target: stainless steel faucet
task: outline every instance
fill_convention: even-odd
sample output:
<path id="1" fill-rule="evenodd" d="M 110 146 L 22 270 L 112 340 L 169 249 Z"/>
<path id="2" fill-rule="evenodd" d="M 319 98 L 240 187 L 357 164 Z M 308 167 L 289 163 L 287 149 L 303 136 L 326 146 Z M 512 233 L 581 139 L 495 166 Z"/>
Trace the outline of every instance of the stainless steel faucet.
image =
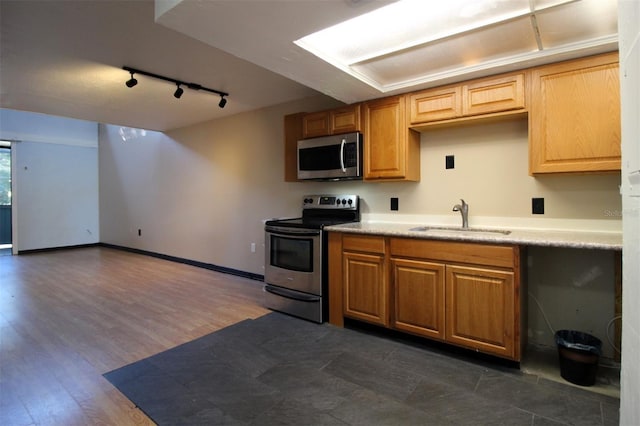
<path id="1" fill-rule="evenodd" d="M 461 213 L 462 219 L 462 228 L 464 229 L 468 229 L 468 211 L 469 207 L 467 203 L 462 199 L 460 200 L 462 204 L 458 204 L 454 205 L 452 211 L 458 211 Z"/>

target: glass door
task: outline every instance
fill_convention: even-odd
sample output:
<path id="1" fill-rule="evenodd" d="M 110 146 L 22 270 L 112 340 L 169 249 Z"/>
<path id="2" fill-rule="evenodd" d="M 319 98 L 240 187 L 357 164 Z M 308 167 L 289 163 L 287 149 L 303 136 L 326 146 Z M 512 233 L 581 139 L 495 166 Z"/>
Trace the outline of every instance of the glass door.
<path id="1" fill-rule="evenodd" d="M 12 193 L 11 188 L 11 143 L 7 141 L 0 141 L 0 255 L 11 254 L 12 242 L 12 208 L 11 197 Z"/>

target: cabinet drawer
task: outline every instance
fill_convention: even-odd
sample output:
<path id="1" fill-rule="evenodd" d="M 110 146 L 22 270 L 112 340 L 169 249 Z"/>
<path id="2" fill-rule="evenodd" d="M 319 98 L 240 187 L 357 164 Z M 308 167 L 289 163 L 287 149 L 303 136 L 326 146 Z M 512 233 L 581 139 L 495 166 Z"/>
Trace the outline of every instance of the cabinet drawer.
<path id="1" fill-rule="evenodd" d="M 343 237 L 343 250 L 348 251 L 355 251 L 384 254 L 385 248 L 384 237 L 378 236 L 350 235 L 345 234 Z"/>
<path id="2" fill-rule="evenodd" d="M 474 264 L 507 268 L 514 268 L 516 259 L 515 247 L 510 246 L 506 246 L 433 240 L 407 239 L 392 238 L 390 241 L 390 252 L 392 256 L 401 256 L 411 258 L 417 258 L 470 264 Z"/>
<path id="3" fill-rule="evenodd" d="M 482 80 L 477 82 L 464 85 L 462 90 L 463 104 L 463 115 L 476 115 L 525 108 L 524 73 L 493 79 Z"/>

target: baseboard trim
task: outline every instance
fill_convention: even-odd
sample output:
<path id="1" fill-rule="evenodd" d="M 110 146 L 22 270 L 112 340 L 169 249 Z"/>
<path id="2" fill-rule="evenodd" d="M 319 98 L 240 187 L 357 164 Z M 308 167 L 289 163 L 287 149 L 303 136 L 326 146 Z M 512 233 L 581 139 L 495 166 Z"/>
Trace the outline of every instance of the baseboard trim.
<path id="1" fill-rule="evenodd" d="M 79 249 L 84 248 L 97 247 L 101 245 L 101 243 L 88 243 L 90 244 L 85 244 L 65 246 L 53 247 L 36 249 L 24 250 L 20 250 L 16 253 L 19 255 L 39 253 L 57 251 L 62 250 Z"/>
<path id="2" fill-rule="evenodd" d="M 98 243 L 97 245 L 104 247 L 116 249 L 166 260 L 198 267 L 219 272 L 242 277 L 258 281 L 264 281 L 264 275 L 256 274 L 244 271 L 203 262 L 196 261 L 189 259 L 177 257 L 145 250 L 138 249 L 106 243 Z"/>

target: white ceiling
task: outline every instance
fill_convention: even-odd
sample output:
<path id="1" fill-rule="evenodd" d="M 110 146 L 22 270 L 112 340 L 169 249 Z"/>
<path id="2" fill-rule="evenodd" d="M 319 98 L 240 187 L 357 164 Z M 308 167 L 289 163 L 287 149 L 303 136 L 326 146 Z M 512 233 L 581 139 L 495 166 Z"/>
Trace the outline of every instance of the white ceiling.
<path id="1" fill-rule="evenodd" d="M 517 29 L 510 29 L 523 22 L 510 21 L 497 32 L 495 27 L 424 44 L 409 55 L 406 50 L 390 61 L 366 61 L 340 70 L 295 45 L 293 41 L 316 31 L 389 4 L 393 0 L 157 0 L 157 11 L 152 0 L 97 1 L 87 0 L 48 0 L 44 1 L 0 0 L 0 107 L 51 114 L 125 126 L 163 131 L 324 93 L 341 101 L 349 103 L 514 69 L 616 49 L 616 0 L 579 0 L 550 11 L 538 29 L 545 50 L 531 49 L 531 17 L 524 16 L 525 24 Z M 130 75 L 121 69 L 124 65 L 230 93 L 225 109 L 218 108 L 219 96 L 187 89 L 180 100 L 172 96 L 175 85 L 143 76 L 136 76 L 140 84 L 128 90 L 124 84 Z M 351 71 L 361 72 L 367 65 L 381 82 L 376 88 Z M 594 13 L 586 9 L 595 3 L 607 5 Z M 517 0 L 485 0 L 499 5 Z M 551 3 L 558 0 L 530 0 Z M 435 3 L 442 0 L 423 0 Z"/>

